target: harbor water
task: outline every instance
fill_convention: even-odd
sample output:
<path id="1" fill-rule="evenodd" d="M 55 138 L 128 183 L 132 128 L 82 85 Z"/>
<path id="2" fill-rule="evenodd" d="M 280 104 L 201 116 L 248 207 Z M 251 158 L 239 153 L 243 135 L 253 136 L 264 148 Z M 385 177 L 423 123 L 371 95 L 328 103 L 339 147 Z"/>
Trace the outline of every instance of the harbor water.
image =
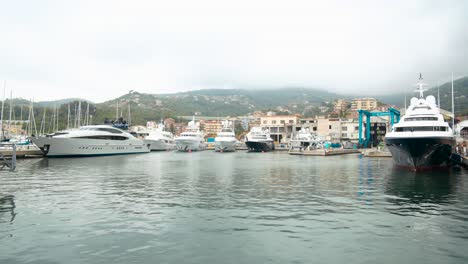
<path id="1" fill-rule="evenodd" d="M 136 155 L 83 158 L 37 159 L 19 160 L 16 172 L 0 171 L 0 263 L 458 263 L 468 263 L 468 170 L 456 168 L 444 171 L 416 173 L 395 169 L 390 158 L 365 158 L 355 154 L 343 156 L 291 156 L 284 152 L 250 153 L 243 151 L 232 153 L 219 153 L 205 151 L 189 153 L 165 152 Z"/>

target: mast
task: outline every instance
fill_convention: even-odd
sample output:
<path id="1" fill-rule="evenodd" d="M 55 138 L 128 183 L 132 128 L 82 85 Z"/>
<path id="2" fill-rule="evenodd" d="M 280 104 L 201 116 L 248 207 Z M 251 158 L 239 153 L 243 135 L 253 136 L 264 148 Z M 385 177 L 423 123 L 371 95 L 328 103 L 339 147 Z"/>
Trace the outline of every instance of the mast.
<path id="1" fill-rule="evenodd" d="M 1 137 L 2 140 L 4 136 L 3 117 L 4 107 L 5 97 L 6 81 L 7 80 L 4 80 L 3 91 L 3 96 L 1 110 L 0 124 L 1 134 L 2 132 Z"/>
<path id="2" fill-rule="evenodd" d="M 45 126 L 46 112 L 46 108 L 44 108 L 43 116 L 41 122 L 40 131 L 39 129 L 39 134 L 42 135 L 45 133 Z"/>
<path id="3" fill-rule="evenodd" d="M 437 104 L 440 110 L 441 107 L 440 102 L 440 91 L 439 82 L 437 82 L 438 96 L 437 100 Z"/>
<path id="4" fill-rule="evenodd" d="M 58 132 L 59 130 L 59 117 L 60 105 L 60 103 L 56 109 L 56 126 Z"/>
<path id="5" fill-rule="evenodd" d="M 12 111 L 12 90 L 10 90 L 10 99 L 9 114 L 8 127 L 9 131 L 11 131 L 11 127 Z"/>
<path id="6" fill-rule="evenodd" d="M 455 134 L 455 128 L 454 123 L 455 125 L 455 120 L 454 103 L 454 82 L 453 71 L 452 73 L 452 78 L 451 87 L 452 99 L 451 97 L 452 101 L 452 115 L 453 113 L 452 122 L 452 129 Z"/>
<path id="7" fill-rule="evenodd" d="M 420 75 L 418 83 L 416 85 L 419 87 L 416 90 L 417 93 L 418 91 L 421 99 L 425 98 L 424 97 L 424 94 L 423 94 L 425 90 L 423 87 L 423 86 L 427 85 L 423 83 L 423 80 L 421 72 Z"/>
<path id="8" fill-rule="evenodd" d="M 87 102 L 87 107 L 86 111 L 85 124 L 88 125 L 89 125 L 89 102 Z"/>
<path id="9" fill-rule="evenodd" d="M 81 101 L 79 101 L 78 106 L 78 119 L 77 117 L 78 121 L 77 126 L 79 128 L 81 125 Z"/>
<path id="10" fill-rule="evenodd" d="M 67 122 L 67 129 L 71 128 L 70 127 L 69 124 L 70 126 L 70 103 L 68 103 L 68 107 Z"/>
<path id="11" fill-rule="evenodd" d="M 117 100 L 116 105 L 116 116 L 115 121 L 119 120 L 118 119 L 118 111 L 119 105 Z"/>
<path id="12" fill-rule="evenodd" d="M 128 102 L 128 114 L 127 123 L 129 127 L 131 123 L 131 117 L 130 106 L 130 102 Z"/>

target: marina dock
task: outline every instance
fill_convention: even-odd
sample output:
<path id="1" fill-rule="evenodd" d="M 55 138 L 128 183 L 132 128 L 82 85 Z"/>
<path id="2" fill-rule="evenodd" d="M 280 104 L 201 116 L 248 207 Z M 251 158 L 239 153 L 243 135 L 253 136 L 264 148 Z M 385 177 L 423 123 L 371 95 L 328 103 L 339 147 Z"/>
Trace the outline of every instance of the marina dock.
<path id="1" fill-rule="evenodd" d="M 364 157 L 392 157 L 390 151 L 386 150 L 381 150 L 369 149 L 366 149 L 362 150 L 362 155 L 363 153 Z"/>
<path id="2" fill-rule="evenodd" d="M 295 151 L 289 151 L 289 153 L 287 154 L 294 155 L 315 156 L 330 156 L 335 155 L 354 154 L 359 153 L 361 152 L 357 149 L 317 149 L 313 150 Z"/>

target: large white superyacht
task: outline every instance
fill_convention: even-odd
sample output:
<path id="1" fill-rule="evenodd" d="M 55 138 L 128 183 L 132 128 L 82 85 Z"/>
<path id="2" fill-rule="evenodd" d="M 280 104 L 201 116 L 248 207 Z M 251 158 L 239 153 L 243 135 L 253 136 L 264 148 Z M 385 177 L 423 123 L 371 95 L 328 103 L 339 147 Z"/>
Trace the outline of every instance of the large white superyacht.
<path id="1" fill-rule="evenodd" d="M 220 152 L 231 152 L 236 150 L 237 140 L 235 136 L 234 130 L 232 126 L 232 122 L 226 120 L 222 122 L 223 126 L 222 128 L 217 134 L 214 145 L 215 147 L 215 151 Z"/>
<path id="2" fill-rule="evenodd" d="M 385 139 L 385 143 L 392 155 L 394 161 L 398 166 L 407 167 L 414 171 L 419 170 L 445 166 L 449 164 L 452 149 L 455 144 L 455 137 L 451 129 L 440 112 L 434 96 L 430 95 L 425 98 L 423 94 L 424 90 L 421 75 L 418 84 L 419 98 L 414 97 L 410 100 L 410 104 L 405 114 L 398 123 L 393 126 L 392 131 L 386 134 Z"/>
<path id="3" fill-rule="evenodd" d="M 249 151 L 256 152 L 263 152 L 270 151 L 275 149 L 274 141 L 273 140 L 270 136 L 269 130 L 268 129 L 264 129 L 260 127 L 252 127 L 252 128 L 245 138 L 245 143 Z"/>
<path id="4" fill-rule="evenodd" d="M 150 151 L 148 144 L 141 140 L 136 138 L 127 132 L 121 130 L 107 125 L 92 125 L 88 126 L 83 126 L 78 129 L 67 130 L 58 132 L 44 136 L 34 137 L 31 138 L 32 142 L 38 146 L 45 156 L 52 157 L 79 156 L 95 156 L 110 155 L 127 154 L 146 153 Z"/>
<path id="5" fill-rule="evenodd" d="M 150 150 L 153 151 L 160 151 L 173 150 L 177 147 L 176 146 L 173 134 L 170 132 L 165 130 L 165 127 L 163 123 L 156 125 L 156 127 L 150 127 L 148 131 L 148 135 L 144 138 L 144 141 L 149 144 L 150 144 Z"/>
<path id="6" fill-rule="evenodd" d="M 198 122 L 195 122 L 194 118 L 193 120 L 189 122 L 187 129 L 177 137 L 175 138 L 176 146 L 178 151 L 187 152 L 202 150 L 206 149 L 207 145 L 205 141 L 203 133 L 200 131 Z"/>

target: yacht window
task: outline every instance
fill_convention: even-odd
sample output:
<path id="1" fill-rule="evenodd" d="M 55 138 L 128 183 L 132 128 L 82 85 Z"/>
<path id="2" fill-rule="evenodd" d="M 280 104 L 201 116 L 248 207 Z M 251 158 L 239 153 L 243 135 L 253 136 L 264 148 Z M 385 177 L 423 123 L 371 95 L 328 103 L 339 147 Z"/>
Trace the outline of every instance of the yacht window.
<path id="1" fill-rule="evenodd" d="M 439 119 L 436 117 L 409 117 L 404 119 L 406 120 L 404 121 L 430 121 L 428 120 L 432 121 L 436 121 Z"/>
<path id="2" fill-rule="evenodd" d="M 99 128 L 96 130 L 101 131 L 103 131 L 112 133 L 116 134 L 120 134 L 123 133 L 119 130 L 110 128 Z"/>
<path id="3" fill-rule="evenodd" d="M 398 127 L 394 130 L 397 132 L 407 132 L 424 131 L 447 131 L 447 127 L 443 127 L 435 126 L 437 127 L 427 126 L 424 127 Z"/>
<path id="4" fill-rule="evenodd" d="M 413 110 L 422 109 L 426 109 L 428 110 L 432 109 L 428 106 L 417 106 L 413 108 Z"/>
<path id="5" fill-rule="evenodd" d="M 108 135 L 110 136 L 104 135 L 98 135 L 94 136 L 90 136 L 74 137 L 75 138 L 88 139 L 92 139 L 109 140 L 126 140 L 129 138 L 122 136 L 114 136 Z"/>

